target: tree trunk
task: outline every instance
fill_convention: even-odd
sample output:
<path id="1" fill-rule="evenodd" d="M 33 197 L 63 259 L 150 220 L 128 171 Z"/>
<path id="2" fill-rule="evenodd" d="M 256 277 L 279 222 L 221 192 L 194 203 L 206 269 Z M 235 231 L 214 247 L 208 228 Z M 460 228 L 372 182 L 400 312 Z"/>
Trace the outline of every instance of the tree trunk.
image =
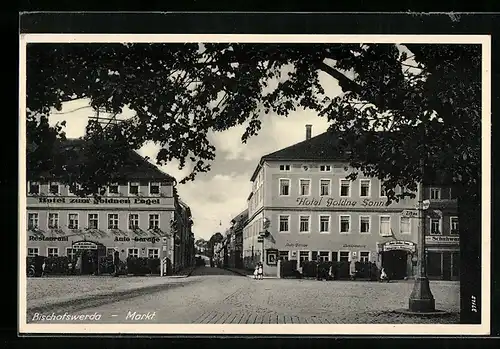
<path id="1" fill-rule="evenodd" d="M 463 186 L 458 189 L 458 203 L 460 246 L 460 311 L 461 324 L 481 324 L 481 283 L 482 279 L 481 274 L 481 238 L 482 234 L 481 225 L 481 191 L 480 178 L 475 186 Z"/>

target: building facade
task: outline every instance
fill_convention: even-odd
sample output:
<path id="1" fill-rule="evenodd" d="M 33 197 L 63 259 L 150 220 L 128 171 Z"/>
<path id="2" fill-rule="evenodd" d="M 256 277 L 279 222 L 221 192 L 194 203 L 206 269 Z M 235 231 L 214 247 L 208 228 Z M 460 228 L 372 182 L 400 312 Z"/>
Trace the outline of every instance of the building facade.
<path id="1" fill-rule="evenodd" d="M 230 230 L 231 234 L 231 237 L 229 265 L 232 268 L 242 269 L 244 265 L 243 264 L 243 230 L 246 224 L 248 217 L 248 209 L 246 209 L 231 220 L 231 226 Z"/>
<path id="2" fill-rule="evenodd" d="M 57 178 L 46 177 L 42 178 L 32 178 L 28 172 L 27 208 L 27 256 L 39 255 L 48 257 L 66 256 L 74 260 L 80 274 L 96 274 L 105 272 L 101 262 L 108 256 L 113 256 L 124 262 L 129 257 L 163 258 L 170 267 L 174 260 L 175 236 L 171 222 L 175 219 L 174 178 L 162 172 L 133 151 L 131 163 L 125 166 L 116 177 L 120 179 L 106 187 L 106 193 L 98 198 L 76 196 L 69 187 L 60 183 Z M 68 143 L 73 146 L 82 141 L 69 139 Z M 181 222 L 180 230 L 184 229 Z"/>
<path id="3" fill-rule="evenodd" d="M 174 194 L 175 211 L 174 215 L 175 219 L 175 226 L 173 230 L 177 232 L 176 237 L 174 237 L 174 260 L 173 265 L 174 271 L 178 271 L 184 268 L 193 266 L 195 262 L 195 257 L 194 234 L 192 230 L 193 221 L 190 207 L 179 198 L 175 189 Z"/>
<path id="4" fill-rule="evenodd" d="M 253 268 L 256 262 L 264 261 L 264 273 L 276 275 L 277 260 L 296 260 L 300 271 L 301 261 L 317 260 L 328 261 L 374 262 L 379 268 L 383 267 L 396 279 L 411 277 L 416 273 L 418 226 L 417 219 L 404 215 L 404 210 L 416 210 L 418 192 L 415 199 L 407 198 L 387 205 L 383 184 L 376 178 L 369 178 L 360 173 L 354 182 L 346 178 L 351 171 L 347 161 L 342 160 L 343 156 L 336 151 L 330 135 L 325 133 L 312 138 L 310 128 L 306 128 L 306 140 L 263 157 L 252 176 L 252 191 L 248 200 L 248 221 L 243 234 L 244 263 L 246 268 Z M 259 242 L 259 234 L 265 229 L 270 233 Z M 269 225 L 268 229 L 263 228 L 265 220 Z"/>

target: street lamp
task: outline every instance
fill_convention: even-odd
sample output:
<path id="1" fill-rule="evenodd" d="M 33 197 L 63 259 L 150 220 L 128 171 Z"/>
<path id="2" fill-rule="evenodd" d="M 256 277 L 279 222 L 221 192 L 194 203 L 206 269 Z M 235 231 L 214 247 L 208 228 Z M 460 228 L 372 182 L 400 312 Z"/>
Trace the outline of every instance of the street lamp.
<path id="1" fill-rule="evenodd" d="M 417 273 L 415 280 L 414 287 L 409 299 L 409 310 L 412 312 L 418 312 L 422 313 L 435 311 L 435 300 L 430 289 L 429 281 L 427 277 L 426 269 L 425 246 L 425 222 L 423 192 L 423 177 L 419 185 L 418 216 L 418 235 L 417 254 L 418 258 L 417 263 Z M 421 167 L 423 170 L 423 160 L 421 160 Z"/>

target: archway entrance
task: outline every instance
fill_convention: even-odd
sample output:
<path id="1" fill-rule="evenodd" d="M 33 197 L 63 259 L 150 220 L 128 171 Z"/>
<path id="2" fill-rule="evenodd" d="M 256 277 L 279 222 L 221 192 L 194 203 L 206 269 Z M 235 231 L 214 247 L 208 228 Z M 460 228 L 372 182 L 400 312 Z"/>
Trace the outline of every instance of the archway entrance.
<path id="1" fill-rule="evenodd" d="M 100 266 L 99 259 L 103 256 L 105 257 L 106 253 L 106 249 L 104 245 L 100 243 L 86 240 L 83 240 L 72 243 L 72 248 L 75 253 L 75 257 L 80 270 L 80 274 L 87 275 L 96 275 L 100 274 Z"/>
<path id="2" fill-rule="evenodd" d="M 382 266 L 385 270 L 389 278 L 396 280 L 404 279 L 408 277 L 408 272 L 411 271 L 412 266 L 411 257 L 416 250 L 416 246 L 413 242 L 407 241 L 390 241 L 384 244 L 383 243 L 382 260 Z"/>

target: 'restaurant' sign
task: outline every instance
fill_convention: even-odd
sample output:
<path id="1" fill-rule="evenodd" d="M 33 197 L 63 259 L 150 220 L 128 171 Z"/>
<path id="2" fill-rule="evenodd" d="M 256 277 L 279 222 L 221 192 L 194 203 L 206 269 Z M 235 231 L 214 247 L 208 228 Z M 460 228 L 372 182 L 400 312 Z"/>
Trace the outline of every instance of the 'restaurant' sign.
<path id="1" fill-rule="evenodd" d="M 425 238 L 426 244 L 459 244 L 460 241 L 458 236 L 426 236 Z"/>

